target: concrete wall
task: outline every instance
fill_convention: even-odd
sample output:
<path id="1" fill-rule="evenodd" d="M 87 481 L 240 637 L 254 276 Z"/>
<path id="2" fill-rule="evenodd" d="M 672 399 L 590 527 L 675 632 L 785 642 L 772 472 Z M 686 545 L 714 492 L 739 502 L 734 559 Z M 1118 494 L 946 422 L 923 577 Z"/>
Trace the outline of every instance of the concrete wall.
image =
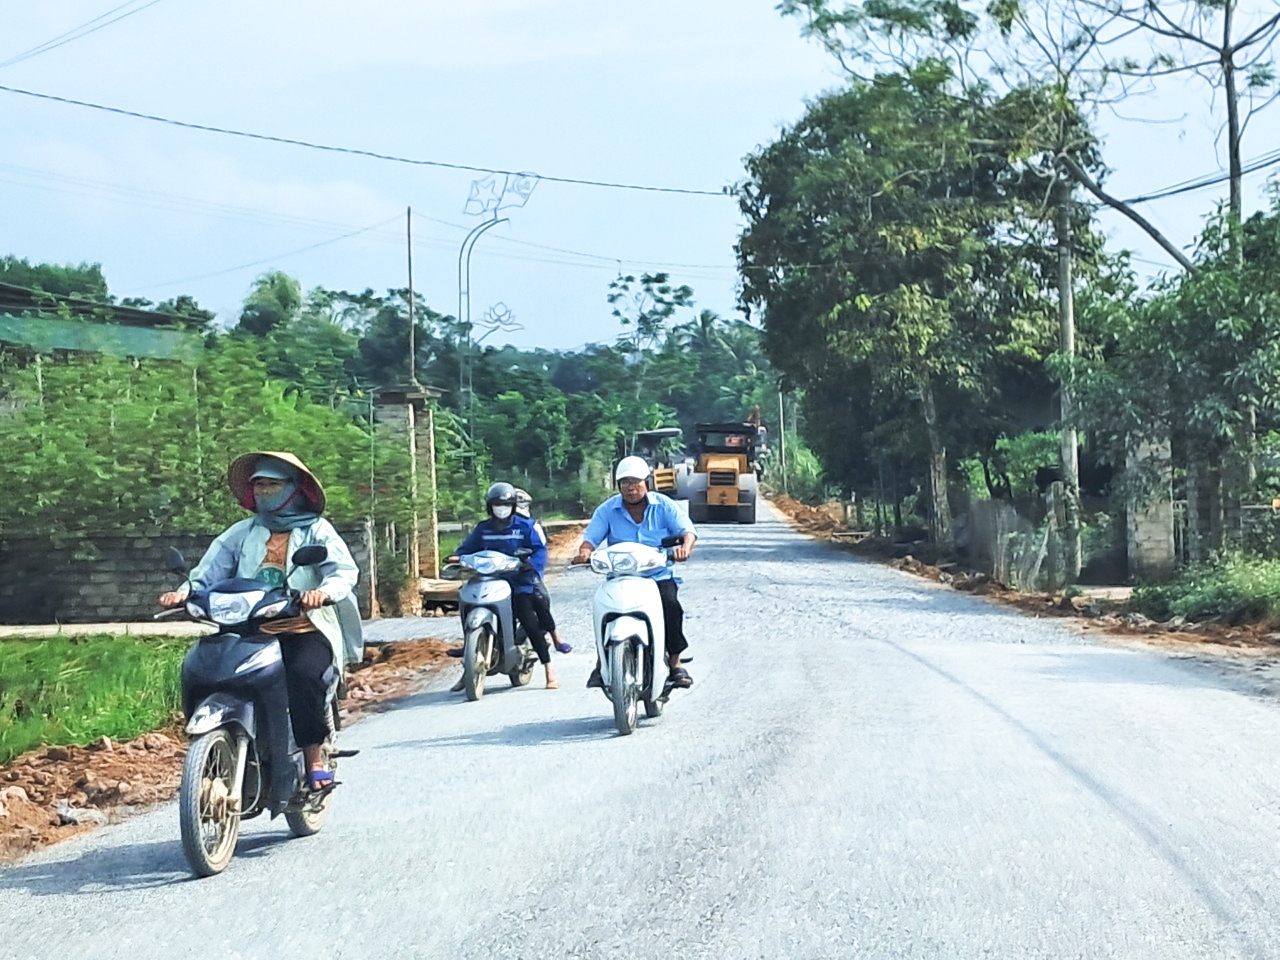
<path id="1" fill-rule="evenodd" d="M 1128 512 L 1128 554 L 1130 574 L 1141 581 L 1160 581 L 1168 578 L 1174 573 L 1177 559 L 1171 484 L 1170 452 L 1168 444 L 1156 445 L 1143 444 L 1129 457 L 1130 470 L 1144 469 L 1153 473 L 1158 478 L 1157 493 L 1144 504 L 1131 503 Z"/>
<path id="2" fill-rule="evenodd" d="M 9 534 L 0 537 L 0 624 L 86 623 L 147 620 L 157 611 L 156 600 L 160 593 L 178 586 L 175 577 L 165 569 L 165 552 L 171 544 L 181 550 L 189 562 L 194 564 L 213 540 L 214 534 L 138 535 L 92 535 L 57 544 L 43 538 Z M 362 616 L 373 617 L 372 598 L 376 591 L 371 533 L 367 524 L 338 527 L 361 571 L 357 595 Z"/>

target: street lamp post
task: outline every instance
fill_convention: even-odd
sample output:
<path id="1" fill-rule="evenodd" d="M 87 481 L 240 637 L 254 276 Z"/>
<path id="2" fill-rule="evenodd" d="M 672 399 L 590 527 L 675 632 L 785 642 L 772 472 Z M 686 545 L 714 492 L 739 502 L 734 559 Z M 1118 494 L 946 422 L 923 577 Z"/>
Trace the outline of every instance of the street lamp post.
<path id="1" fill-rule="evenodd" d="M 464 325 L 466 333 L 466 342 L 460 359 L 459 370 L 459 405 L 465 398 L 467 412 L 466 433 L 469 446 L 473 440 L 473 426 L 470 413 L 470 398 L 466 391 L 469 387 L 472 344 L 471 335 L 472 326 L 470 314 L 471 301 L 470 292 L 470 258 L 476 242 L 483 233 L 501 223 L 509 222 L 508 218 L 495 218 L 474 227 L 467 235 L 460 248 L 458 263 L 458 321 Z M 468 463 L 474 463 L 469 457 Z"/>

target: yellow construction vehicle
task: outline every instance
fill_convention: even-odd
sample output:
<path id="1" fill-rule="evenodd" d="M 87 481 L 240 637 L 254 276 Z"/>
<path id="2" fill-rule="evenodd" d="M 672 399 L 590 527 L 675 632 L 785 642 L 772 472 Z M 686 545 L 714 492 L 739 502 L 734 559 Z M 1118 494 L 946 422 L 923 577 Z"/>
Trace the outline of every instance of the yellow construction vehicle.
<path id="1" fill-rule="evenodd" d="M 667 427 L 652 430 L 636 432 L 632 437 L 631 455 L 642 457 L 651 467 L 651 488 L 673 498 L 677 497 L 677 476 L 682 470 L 682 455 L 678 453 L 682 430 L 678 427 Z"/>
<path id="2" fill-rule="evenodd" d="M 689 516 L 695 522 L 735 522 L 745 524 L 755 523 L 758 491 L 757 461 L 763 451 L 763 431 L 757 423 L 696 424 L 697 456 L 691 472 L 679 478 L 678 498 L 687 500 Z"/>

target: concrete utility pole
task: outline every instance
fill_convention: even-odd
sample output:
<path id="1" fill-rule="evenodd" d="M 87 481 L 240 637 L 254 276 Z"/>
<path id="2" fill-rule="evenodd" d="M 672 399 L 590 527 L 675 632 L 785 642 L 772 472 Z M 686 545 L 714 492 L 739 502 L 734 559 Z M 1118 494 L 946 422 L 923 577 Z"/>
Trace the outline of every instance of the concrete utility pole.
<path id="1" fill-rule="evenodd" d="M 1068 423 L 1072 413 L 1071 374 L 1067 373 L 1060 384 L 1060 418 L 1062 425 L 1060 453 L 1065 499 L 1064 557 L 1067 583 L 1073 583 L 1078 578 L 1082 564 L 1080 533 L 1080 508 L 1078 442 L 1077 431 Z M 1060 336 L 1060 352 L 1069 362 L 1075 356 L 1075 335 L 1073 289 L 1073 244 L 1070 211 L 1072 188 L 1070 181 L 1060 178 L 1054 186 L 1055 216 L 1055 231 L 1057 240 Z"/>
<path id="2" fill-rule="evenodd" d="M 409 358 L 409 373 L 408 380 L 410 385 L 416 385 L 416 338 L 413 278 L 412 238 L 412 218 L 411 207 L 407 207 L 406 217 L 408 291 L 408 317 L 409 327 L 408 338 Z"/>
<path id="3" fill-rule="evenodd" d="M 786 458 L 785 419 L 785 409 L 784 392 L 780 381 L 778 390 L 779 396 L 779 437 L 780 463 L 784 496 L 789 495 Z"/>

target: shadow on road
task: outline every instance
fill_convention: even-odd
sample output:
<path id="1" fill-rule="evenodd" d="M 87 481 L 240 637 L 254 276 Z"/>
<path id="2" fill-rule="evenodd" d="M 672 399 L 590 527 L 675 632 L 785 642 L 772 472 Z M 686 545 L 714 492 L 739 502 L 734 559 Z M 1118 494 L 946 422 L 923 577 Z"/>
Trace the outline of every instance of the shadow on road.
<path id="1" fill-rule="evenodd" d="M 163 887 L 196 879 L 187 870 L 179 839 L 141 843 L 118 847 L 107 847 L 84 851 L 74 859 L 22 864 L 9 868 L 0 868 L 0 890 L 20 890 L 39 896 L 59 896 L 73 894 L 97 896 L 107 893 Z"/>
<path id="2" fill-rule="evenodd" d="M 522 747 L 545 745 L 559 745 L 567 742 L 596 740 L 616 734 L 611 717 L 600 716 L 556 721 L 528 722 L 491 730 L 429 738 L 396 741 L 377 745 L 372 749 L 381 750 L 387 749 L 462 746 L 499 746 Z"/>

